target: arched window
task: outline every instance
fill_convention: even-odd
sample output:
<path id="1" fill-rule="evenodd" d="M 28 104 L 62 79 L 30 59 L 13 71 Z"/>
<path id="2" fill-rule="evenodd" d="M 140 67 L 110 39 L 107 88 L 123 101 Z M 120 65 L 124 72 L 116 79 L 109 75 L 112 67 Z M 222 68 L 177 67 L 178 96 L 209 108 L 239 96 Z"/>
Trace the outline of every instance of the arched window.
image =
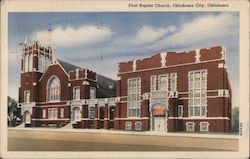
<path id="1" fill-rule="evenodd" d="M 24 59 L 24 72 L 28 72 L 28 59 L 29 61 L 28 57 L 28 53 L 26 53 Z"/>
<path id="2" fill-rule="evenodd" d="M 46 70 L 50 62 L 49 57 L 50 56 L 45 56 L 45 70 Z"/>
<path id="3" fill-rule="evenodd" d="M 29 54 L 29 71 L 32 71 L 33 61 L 33 55 L 31 54 Z"/>
<path id="4" fill-rule="evenodd" d="M 42 55 L 42 65 L 43 69 L 42 67 L 43 73 L 46 69 L 46 63 L 45 58 L 46 60 L 45 55 Z"/>
<path id="5" fill-rule="evenodd" d="M 38 66 L 39 64 L 39 70 L 40 72 L 44 72 L 45 68 L 45 59 L 44 55 L 40 53 L 39 55 L 38 64 L 39 62 Z"/>
<path id="6" fill-rule="evenodd" d="M 52 76 L 49 80 L 47 84 L 47 101 L 60 101 L 61 88 L 59 79 L 55 76 Z"/>

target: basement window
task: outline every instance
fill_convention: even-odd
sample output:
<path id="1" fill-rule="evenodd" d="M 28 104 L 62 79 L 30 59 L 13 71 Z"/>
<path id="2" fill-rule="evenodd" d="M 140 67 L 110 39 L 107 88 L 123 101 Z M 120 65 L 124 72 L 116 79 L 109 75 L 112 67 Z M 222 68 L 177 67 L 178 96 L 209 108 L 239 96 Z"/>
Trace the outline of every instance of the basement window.
<path id="1" fill-rule="evenodd" d="M 187 122 L 186 125 L 186 131 L 194 131 L 194 124 L 195 126 L 194 122 Z"/>
<path id="2" fill-rule="evenodd" d="M 142 123 L 140 122 L 135 122 L 135 130 L 142 130 Z"/>
<path id="3" fill-rule="evenodd" d="M 200 122 L 199 126 L 200 124 L 200 131 L 204 131 L 203 132 L 210 130 L 207 128 L 209 127 L 209 123 L 207 122 Z"/>
<path id="4" fill-rule="evenodd" d="M 132 130 L 132 123 L 130 122 L 126 122 L 125 125 L 126 126 L 125 129 L 128 130 Z"/>

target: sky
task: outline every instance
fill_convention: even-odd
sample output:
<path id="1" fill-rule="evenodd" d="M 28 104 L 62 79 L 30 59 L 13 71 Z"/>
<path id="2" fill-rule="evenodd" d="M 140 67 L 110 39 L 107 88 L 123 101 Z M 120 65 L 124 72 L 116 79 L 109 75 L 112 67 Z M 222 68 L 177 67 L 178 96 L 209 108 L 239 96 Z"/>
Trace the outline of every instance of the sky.
<path id="1" fill-rule="evenodd" d="M 226 47 L 226 62 L 228 67 L 229 77 L 232 89 L 232 107 L 239 106 L 239 12 L 101 12 L 48 12 L 34 13 L 14 12 L 8 14 L 8 95 L 18 100 L 18 87 L 20 83 L 21 55 L 19 43 L 26 41 L 38 40 L 46 46 L 51 44 L 54 57 L 84 68 L 88 68 L 101 74 L 116 80 L 118 71 L 118 64 L 119 62 L 148 57 L 163 51 L 190 51 L 199 48 L 207 48 L 222 45 Z"/>

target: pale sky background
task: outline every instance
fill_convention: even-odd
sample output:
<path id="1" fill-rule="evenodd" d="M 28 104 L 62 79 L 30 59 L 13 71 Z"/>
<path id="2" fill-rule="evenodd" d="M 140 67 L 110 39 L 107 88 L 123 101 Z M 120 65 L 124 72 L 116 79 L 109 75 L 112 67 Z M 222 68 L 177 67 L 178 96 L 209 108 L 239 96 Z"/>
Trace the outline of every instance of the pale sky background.
<path id="1" fill-rule="evenodd" d="M 21 55 L 19 43 L 24 41 L 26 37 L 29 41 L 38 39 L 43 43 L 47 45 L 50 40 L 53 50 L 53 56 L 60 59 L 81 67 L 91 69 L 101 74 L 111 78 L 116 79 L 118 70 L 118 62 L 141 58 L 145 58 L 163 51 L 190 51 L 199 48 L 207 48 L 222 45 L 226 47 L 226 59 L 233 96 L 232 107 L 239 106 L 239 12 L 140 12 L 117 12 L 111 13 L 107 12 L 103 13 L 82 13 L 78 12 L 70 13 L 49 13 L 17 13 L 9 13 L 8 18 L 8 37 L 9 41 L 8 76 L 8 95 L 18 100 L 18 87 L 20 83 L 20 71 Z"/>

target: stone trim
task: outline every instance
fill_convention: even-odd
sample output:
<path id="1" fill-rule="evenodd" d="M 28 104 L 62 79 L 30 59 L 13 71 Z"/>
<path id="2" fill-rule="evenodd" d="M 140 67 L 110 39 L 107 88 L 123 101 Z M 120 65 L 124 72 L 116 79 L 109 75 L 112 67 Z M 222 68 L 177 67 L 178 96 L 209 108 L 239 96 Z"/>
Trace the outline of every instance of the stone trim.
<path id="1" fill-rule="evenodd" d="M 180 67 L 190 65 L 196 65 L 197 63 L 194 62 L 192 63 L 179 64 L 167 66 L 163 68 L 162 67 L 158 67 L 146 69 L 144 69 L 133 71 L 122 72 L 118 73 L 118 75 L 129 74 L 129 73 L 140 72 L 150 71 L 162 69 L 176 67 Z M 199 64 L 205 63 L 216 62 L 221 61 L 225 61 L 222 59 L 217 59 L 213 60 L 201 61 Z"/>

